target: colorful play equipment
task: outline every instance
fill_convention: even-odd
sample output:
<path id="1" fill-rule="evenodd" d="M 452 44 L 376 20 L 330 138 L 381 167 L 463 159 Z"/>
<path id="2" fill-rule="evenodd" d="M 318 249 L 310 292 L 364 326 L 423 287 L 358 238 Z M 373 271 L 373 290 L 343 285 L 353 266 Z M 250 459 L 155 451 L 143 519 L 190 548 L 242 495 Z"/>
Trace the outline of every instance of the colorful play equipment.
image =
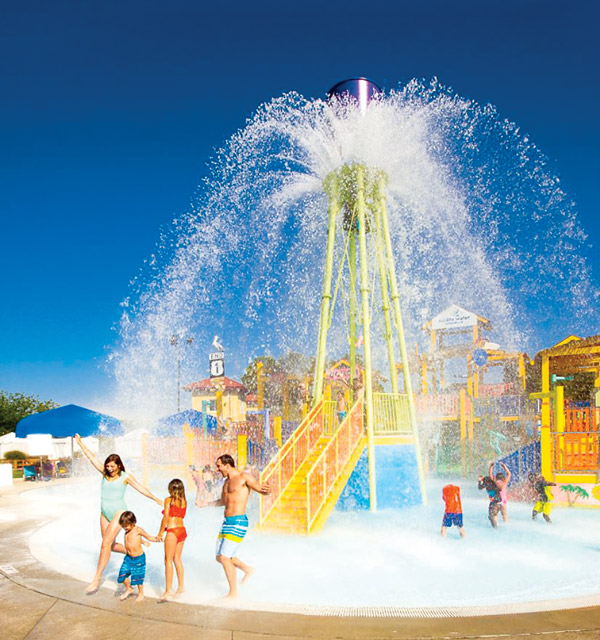
<path id="1" fill-rule="evenodd" d="M 328 199 L 328 229 L 313 391 L 313 407 L 300 426 L 261 475 L 261 481 L 272 485 L 272 494 L 261 499 L 260 528 L 309 533 L 319 530 L 347 486 L 360 485 L 366 474 L 368 480 L 367 506 L 372 510 L 377 509 L 378 493 L 375 453 L 375 446 L 411 445 L 416 469 L 411 486 L 419 488 L 422 502 L 426 500 L 417 424 L 392 246 L 389 233 L 386 200 L 386 175 L 381 171 L 359 164 L 348 164 L 330 174 L 323 183 Z M 341 301 L 346 315 L 349 354 L 347 392 L 349 411 L 339 424 L 325 384 L 326 374 L 327 339 L 336 303 Z M 372 288 L 376 278 L 379 284 L 391 393 L 374 393 L 371 344 Z M 368 80 L 361 78 L 341 82 L 329 91 L 330 99 L 355 100 L 361 112 L 380 90 Z M 364 373 L 359 371 L 356 348 L 362 347 Z M 404 392 L 400 392 L 397 363 L 402 374 Z M 366 448 L 366 469 L 358 463 Z M 336 255 L 340 257 L 334 279 Z M 375 264 L 370 264 L 370 255 L 376 256 Z"/>
<path id="2" fill-rule="evenodd" d="M 579 505 L 600 507 L 600 493 L 597 489 L 600 481 L 600 334 L 585 338 L 572 335 L 553 346 L 539 353 L 537 357 L 541 362 L 541 392 L 531 394 L 532 398 L 541 400 L 541 423 L 540 434 L 541 456 L 541 471 L 545 477 L 563 485 L 576 485 L 589 495 L 578 501 Z M 569 397 L 570 389 L 569 382 L 577 383 L 585 374 L 591 381 L 590 388 L 587 394 L 588 400 L 576 401 Z"/>
<path id="3" fill-rule="evenodd" d="M 534 436 L 536 423 L 536 404 L 530 400 L 526 392 L 526 368 L 528 360 L 524 352 L 506 352 L 496 344 L 489 341 L 488 335 L 492 330 L 491 322 L 482 316 L 453 304 L 425 324 L 422 329 L 428 333 L 429 350 L 420 354 L 417 348 L 415 359 L 421 373 L 421 389 L 416 398 L 417 412 L 430 441 L 430 450 L 427 457 L 429 469 L 436 471 L 461 472 L 463 476 L 477 468 L 482 459 L 498 458 L 512 450 L 526 444 L 527 438 Z M 486 377 L 495 374 L 496 382 L 486 383 Z"/>

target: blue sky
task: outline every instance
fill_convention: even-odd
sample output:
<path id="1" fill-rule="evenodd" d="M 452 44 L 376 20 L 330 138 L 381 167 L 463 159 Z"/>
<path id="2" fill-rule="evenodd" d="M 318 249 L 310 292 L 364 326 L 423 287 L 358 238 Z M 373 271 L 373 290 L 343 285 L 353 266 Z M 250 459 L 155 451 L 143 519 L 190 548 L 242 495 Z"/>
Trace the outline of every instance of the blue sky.
<path id="1" fill-rule="evenodd" d="M 263 102 L 292 89 L 311 97 L 322 97 L 331 85 L 346 77 L 367 76 L 387 89 L 417 78 L 437 78 L 463 96 L 496 105 L 501 115 L 517 123 L 547 156 L 570 196 L 577 202 L 581 224 L 590 237 L 590 260 L 596 281 L 600 273 L 597 237 L 600 163 L 598 6 L 595 2 L 512 1 L 331 2 L 327 3 L 235 2 L 209 7 L 193 1 L 49 2 L 25 1 L 5 6 L 0 27 L 1 135 L 0 182 L 2 297 L 0 307 L 0 388 L 101 408 L 110 383 L 102 367 L 107 347 L 116 340 L 115 326 L 130 282 L 154 248 L 162 228 L 186 209 L 212 155 Z"/>

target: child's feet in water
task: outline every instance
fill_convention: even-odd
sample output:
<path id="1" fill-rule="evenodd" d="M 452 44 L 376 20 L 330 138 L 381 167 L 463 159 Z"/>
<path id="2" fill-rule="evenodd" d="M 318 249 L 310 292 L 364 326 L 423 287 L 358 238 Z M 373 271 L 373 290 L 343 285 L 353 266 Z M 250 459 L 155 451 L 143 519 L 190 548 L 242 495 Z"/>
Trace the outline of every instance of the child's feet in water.
<path id="1" fill-rule="evenodd" d="M 123 594 L 122 593 L 119 599 L 122 601 L 126 600 L 130 595 L 133 595 L 134 591 L 130 588 L 131 589 L 126 589 Z"/>
<path id="2" fill-rule="evenodd" d="M 178 589 L 175 593 L 173 597 L 176 598 L 180 596 L 185 593 L 185 590 L 183 589 Z"/>
<path id="3" fill-rule="evenodd" d="M 135 600 L 136 603 L 139 602 L 143 601 L 145 598 L 143 594 L 141 593 L 139 594 L 138 594 Z"/>

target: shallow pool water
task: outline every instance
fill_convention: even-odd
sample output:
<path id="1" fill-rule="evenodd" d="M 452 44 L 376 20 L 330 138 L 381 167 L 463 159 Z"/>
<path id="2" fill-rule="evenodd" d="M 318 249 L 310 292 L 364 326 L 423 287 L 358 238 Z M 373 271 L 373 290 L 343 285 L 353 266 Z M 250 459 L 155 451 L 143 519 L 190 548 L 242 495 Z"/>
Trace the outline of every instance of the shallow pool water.
<path id="1" fill-rule="evenodd" d="M 457 529 L 450 529 L 445 540 L 439 535 L 443 508 L 440 481 L 430 481 L 428 505 L 395 511 L 334 513 L 321 534 L 311 537 L 275 535 L 251 530 L 240 549 L 239 557 L 256 567 L 256 573 L 243 589 L 241 601 L 251 606 L 303 605 L 320 607 L 488 607 L 589 595 L 600 592 L 600 511 L 556 508 L 551 526 L 540 519 L 532 522 L 530 504 L 509 502 L 510 522 L 493 531 L 487 519 L 487 497 L 470 483 L 462 483 L 464 519 L 467 537 L 460 540 Z M 29 541 L 33 555 L 52 568 L 86 582 L 93 576 L 100 544 L 99 523 L 99 481 L 92 480 L 26 492 L 22 498 L 41 514 L 55 514 L 61 517 L 37 531 Z M 191 603 L 215 603 L 227 590 L 222 568 L 214 560 L 215 539 L 222 519 L 222 509 L 190 507 L 186 522 L 189 536 L 184 549 L 186 593 L 180 600 Z M 139 524 L 151 534 L 157 533 L 161 517 L 158 506 L 129 489 L 127 497 L 129 507 L 137 514 Z M 162 545 L 154 544 L 146 551 L 148 559 L 146 586 L 148 595 L 159 594 L 164 584 Z M 114 585 L 122 556 L 114 554 L 104 576 L 106 585 Z M 256 522 L 256 503 L 249 510 L 251 524 Z"/>

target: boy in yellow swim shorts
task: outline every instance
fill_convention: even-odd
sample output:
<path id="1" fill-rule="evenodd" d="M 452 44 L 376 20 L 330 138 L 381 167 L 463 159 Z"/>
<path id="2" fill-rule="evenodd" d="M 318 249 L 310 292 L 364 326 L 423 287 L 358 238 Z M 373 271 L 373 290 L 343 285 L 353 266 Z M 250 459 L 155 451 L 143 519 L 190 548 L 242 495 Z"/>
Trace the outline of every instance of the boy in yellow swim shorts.
<path id="1" fill-rule="evenodd" d="M 547 481 L 542 474 L 538 475 L 531 473 L 528 476 L 530 482 L 533 486 L 537 494 L 537 500 L 533 508 L 532 519 L 536 519 L 538 513 L 542 513 L 544 519 L 547 523 L 551 523 L 550 515 L 553 505 L 552 506 L 553 495 L 549 487 L 552 486 L 556 486 L 556 483 Z"/>

